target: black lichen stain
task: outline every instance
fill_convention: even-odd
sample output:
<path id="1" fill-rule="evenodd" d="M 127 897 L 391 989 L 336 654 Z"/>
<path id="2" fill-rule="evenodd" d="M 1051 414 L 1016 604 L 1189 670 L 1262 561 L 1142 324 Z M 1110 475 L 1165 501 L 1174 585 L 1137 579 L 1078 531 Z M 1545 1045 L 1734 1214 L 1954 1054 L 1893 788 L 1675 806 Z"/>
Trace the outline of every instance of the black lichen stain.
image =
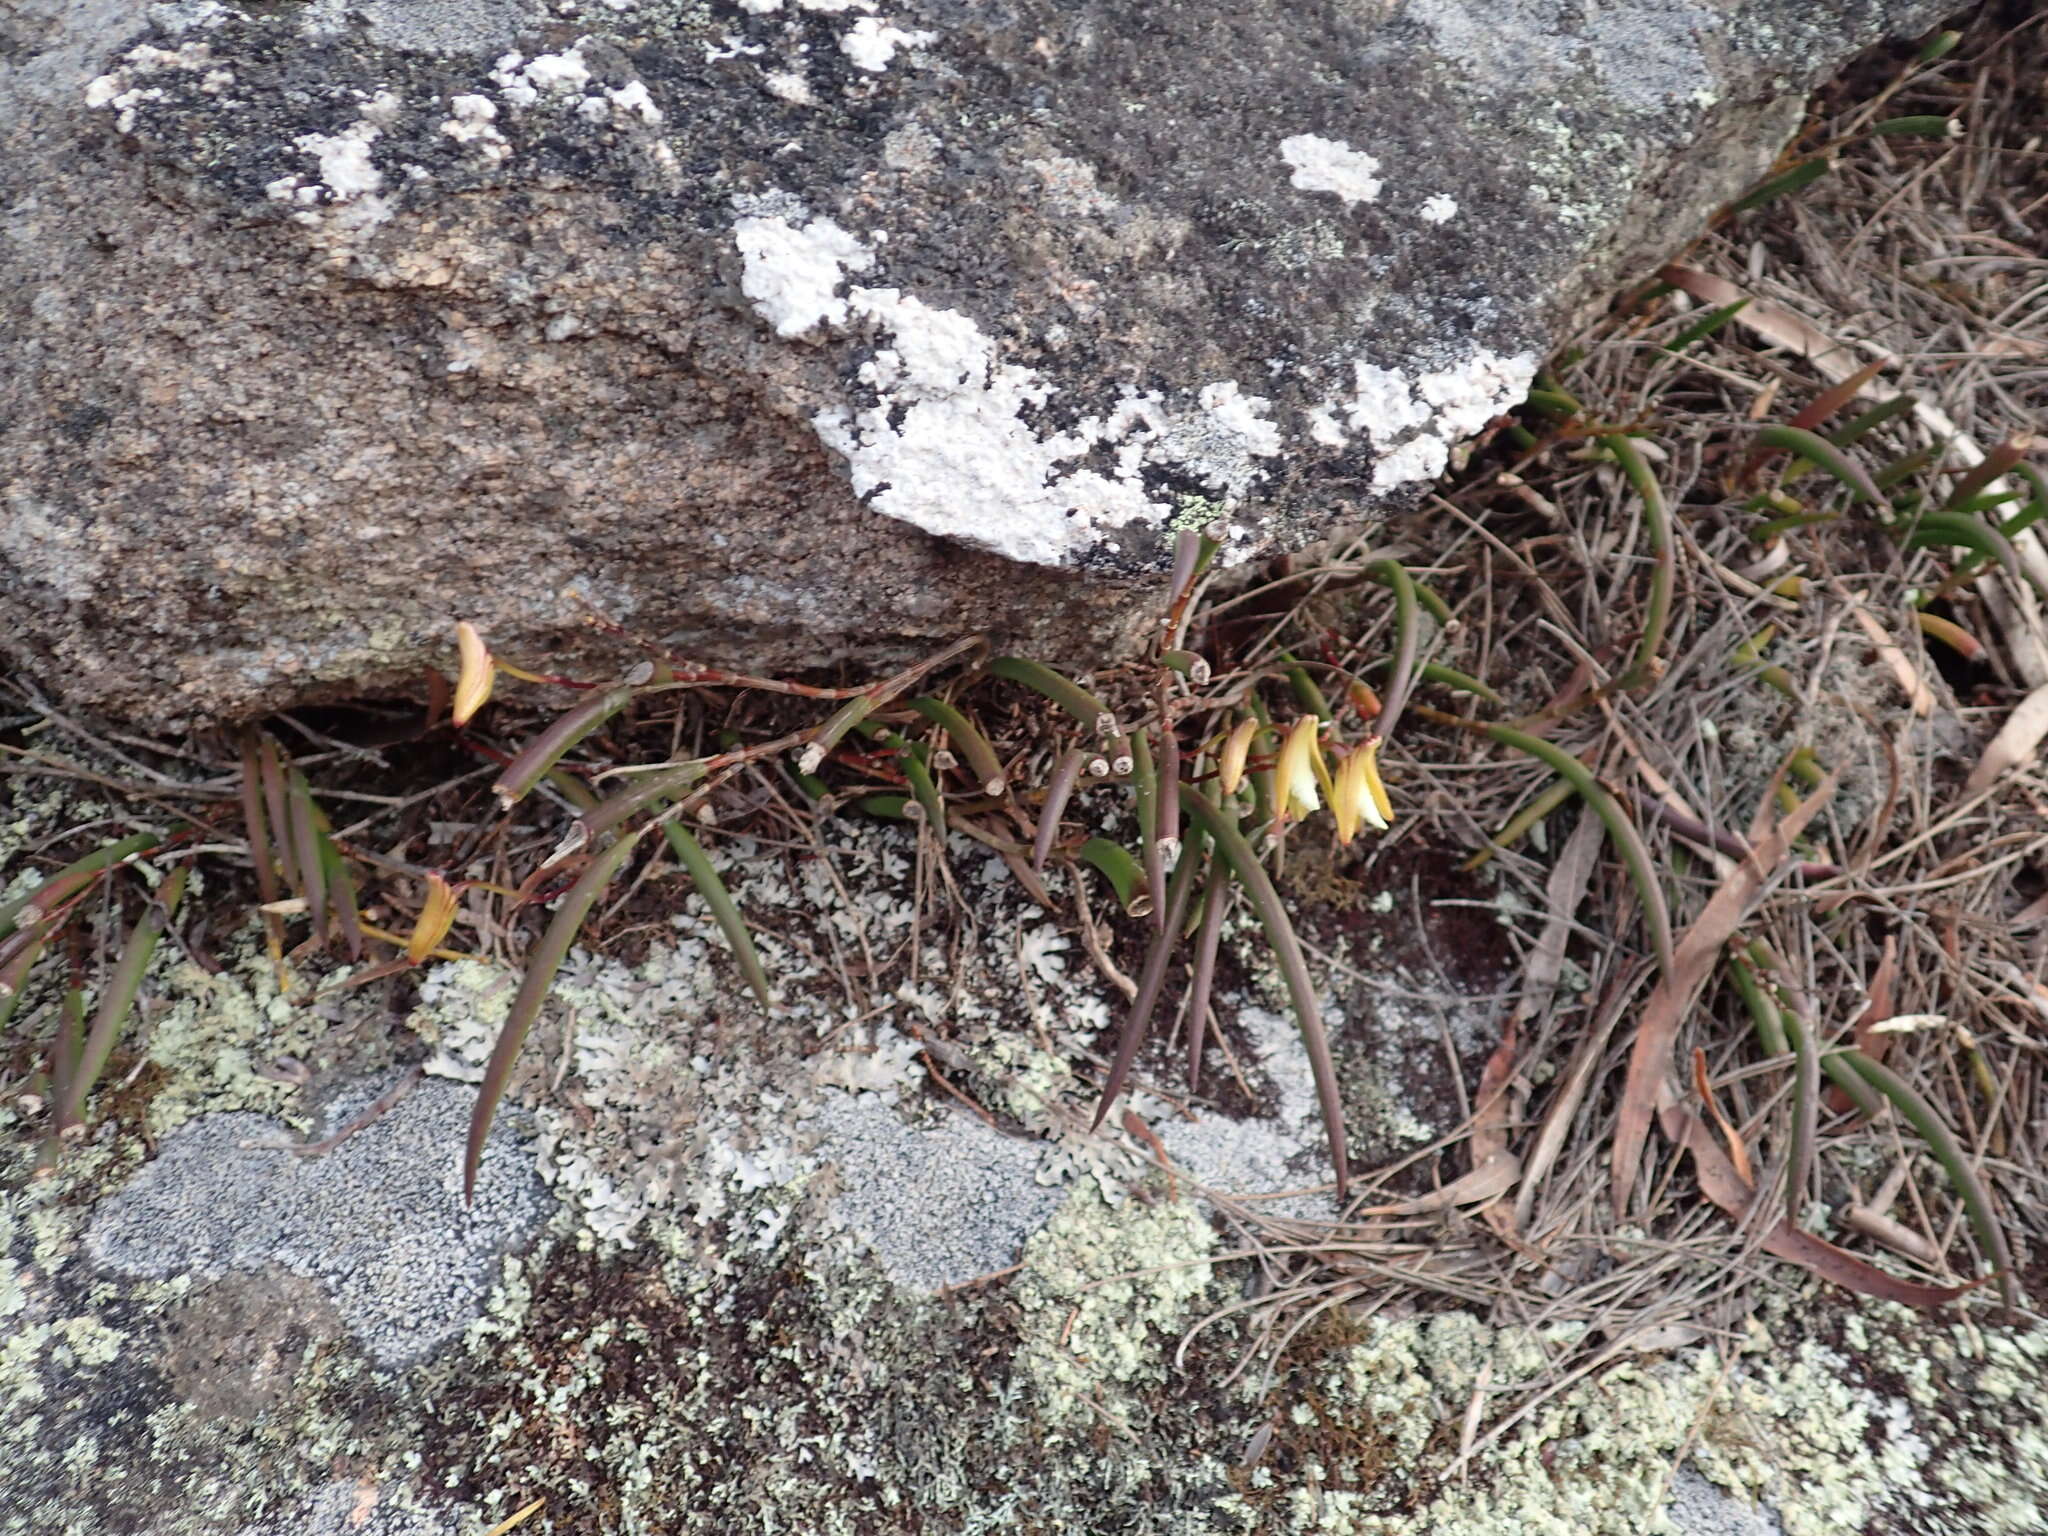
<path id="1" fill-rule="evenodd" d="M 255 1516 L 261 1499 L 278 1490 L 296 1490 L 306 1475 L 301 1450 L 314 1423 L 346 1423 L 366 1466 L 394 1444 L 398 1415 L 380 1386 L 355 1370 L 318 1297 L 296 1311 L 281 1306 L 282 1292 L 266 1280 L 240 1277 L 254 1292 L 234 1314 L 251 1325 L 250 1338 L 230 1339 L 233 1317 L 204 1315 L 221 1299 L 203 1284 L 185 1301 L 162 1310 L 147 1302 L 107 1293 L 90 1264 L 75 1260 L 42 1272 L 50 1317 L 88 1317 L 116 1337 L 108 1359 L 81 1360 L 53 1334 L 43 1345 L 35 1368 L 40 1386 L 37 1413 L 10 1423 L 0 1478 L 0 1528 L 14 1530 L 162 1531 L 191 1528 L 195 1497 L 204 1491 L 216 1529 L 231 1531 Z M 94 1454 L 82 1460 L 75 1451 L 88 1435 Z M 13 1257 L 26 1267 L 31 1258 L 24 1243 Z"/>
<path id="2" fill-rule="evenodd" d="M 1112 1429 L 1106 1414 L 1093 1452 L 1042 1435 L 1033 1386 L 1017 1370 L 1018 1312 L 1001 1283 L 973 1296 L 927 1299 L 892 1292 L 865 1272 L 811 1272 L 798 1257 L 757 1265 L 730 1253 L 741 1273 L 678 1293 L 651 1266 L 564 1252 L 542 1262 L 519 1335 L 480 1371 L 466 1373 L 445 1392 L 424 1475 L 461 1496 L 547 1497 L 552 1529 L 599 1535 L 631 1527 L 704 1534 L 773 1527 L 866 1536 L 934 1536 L 977 1527 L 991 1509 L 1009 1510 L 1007 1529 L 1022 1533 L 1194 1532 L 1217 1528 L 1204 1512 L 1231 1488 L 1189 1476 L 1207 1449 L 1248 1433 L 1256 1411 L 1220 1389 L 1240 1343 L 1228 1327 L 1209 1330 L 1165 1388 L 1130 1409 L 1129 1431 Z"/>

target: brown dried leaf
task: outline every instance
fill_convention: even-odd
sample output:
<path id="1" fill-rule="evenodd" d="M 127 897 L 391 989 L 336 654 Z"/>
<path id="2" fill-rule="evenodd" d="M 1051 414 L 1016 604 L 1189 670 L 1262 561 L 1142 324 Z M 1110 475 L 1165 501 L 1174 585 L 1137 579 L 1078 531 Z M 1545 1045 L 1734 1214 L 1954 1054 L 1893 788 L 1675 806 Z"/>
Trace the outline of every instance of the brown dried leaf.
<path id="1" fill-rule="evenodd" d="M 1517 1021 L 1510 1017 L 1499 1044 L 1491 1054 L 1482 1072 L 1470 1138 L 1473 1172 L 1507 1152 L 1509 1144 L 1508 1128 L 1511 1112 L 1509 1088 L 1516 1061 L 1519 1042 Z"/>
<path id="2" fill-rule="evenodd" d="M 1865 1295 L 1920 1308 L 1940 1306 L 1978 1287 L 1983 1281 L 1951 1287 L 1932 1286 L 1896 1277 L 1780 1218 L 1766 1233 L 1761 1244 L 1766 1252 L 1806 1268 L 1820 1278 Z M 1744 1180 L 1716 1143 L 1704 1120 L 1675 1102 L 1662 1108 L 1659 1120 L 1666 1135 L 1692 1155 L 1699 1186 L 1711 1201 L 1739 1221 L 1746 1216 L 1756 1195 L 1752 1186 Z"/>
<path id="3" fill-rule="evenodd" d="M 1855 371 L 1850 349 L 1794 314 L 1748 294 L 1735 285 L 1713 275 L 1675 264 L 1664 267 L 1660 278 L 1705 303 L 1720 308 L 1747 298 L 1751 300 L 1734 318 L 1735 323 L 1770 344 L 1785 347 L 1811 359 L 1829 358 L 1842 366 L 1842 378 Z"/>
<path id="4" fill-rule="evenodd" d="M 1712 1090 L 1704 1051 L 1696 1047 L 1693 1052 L 1693 1072 L 1696 1091 L 1707 1107 L 1724 1142 L 1733 1168 L 1745 1184 L 1754 1185 L 1755 1177 L 1747 1149 L 1738 1132 L 1722 1111 Z"/>
<path id="5" fill-rule="evenodd" d="M 1518 1017 L 1510 1016 L 1501 1040 L 1482 1071 L 1471 1134 L 1471 1172 L 1465 1177 L 1484 1188 L 1488 1169 L 1509 1171 L 1509 1176 L 1498 1196 L 1507 1195 L 1520 1180 L 1521 1164 L 1509 1150 L 1509 1125 L 1514 1113 L 1511 1090 L 1519 1047 Z M 1519 1250 L 1519 1224 L 1512 1207 L 1490 1196 L 1481 1216 L 1507 1243 Z M 1589 815 L 1584 820 L 1598 821 Z"/>
<path id="6" fill-rule="evenodd" d="M 1894 1008 L 1894 986 L 1897 974 L 1897 941 L 1895 935 L 1886 935 L 1880 959 L 1870 981 L 1867 1005 L 1851 1026 L 1855 1047 L 1873 1060 L 1882 1061 L 1890 1043 L 1890 1034 L 1873 1030 L 1872 1026 L 1893 1016 Z M 1827 1106 L 1834 1113 L 1847 1113 L 1854 1104 L 1839 1085 L 1830 1085 L 1826 1095 Z"/>
<path id="7" fill-rule="evenodd" d="M 1853 599 L 1852 613 L 1882 659 L 1892 671 L 1901 689 L 1906 695 L 1915 714 L 1923 717 L 1932 713 L 1935 703 L 1935 696 L 1910 658 L 1868 609 Z"/>
<path id="8" fill-rule="evenodd" d="M 2033 757 L 2044 737 L 2048 737 L 2048 684 L 2029 693 L 2013 711 L 1987 748 L 1965 785 L 1965 793 L 1976 794 L 1988 788 L 2007 772 Z"/>
<path id="9" fill-rule="evenodd" d="M 1671 1083 L 1672 1055 L 1681 1022 L 1758 894 L 1787 858 L 1792 843 L 1832 795 L 1839 775 L 1832 773 L 1814 793 L 1754 843 L 1750 856 L 1738 863 L 1676 945 L 1673 966 L 1646 1001 L 1633 1045 L 1610 1162 L 1615 1212 L 1625 1214 L 1654 1110 L 1678 1097 Z"/>
<path id="10" fill-rule="evenodd" d="M 1451 1183 L 1426 1195 L 1386 1205 L 1366 1208 L 1355 1214 L 1365 1217 L 1406 1216 L 1432 1214 L 1461 1206 L 1493 1201 L 1512 1190 L 1520 1175 L 1520 1162 L 1512 1153 L 1502 1152 L 1494 1155 Z"/>
<path id="11" fill-rule="evenodd" d="M 1871 380 L 1888 365 L 1888 359 L 1878 358 L 1868 363 L 1846 378 L 1831 386 L 1791 418 L 1789 425 L 1806 430 L 1814 430 L 1854 399 Z"/>
<path id="12" fill-rule="evenodd" d="M 1516 1019 L 1531 1017 L 1549 1003 L 1563 975 L 1568 943 L 1574 930 L 1575 917 L 1598 866 L 1604 830 L 1597 815 L 1582 811 L 1546 882 L 1546 921 L 1523 969 L 1523 997 L 1516 1010 Z"/>

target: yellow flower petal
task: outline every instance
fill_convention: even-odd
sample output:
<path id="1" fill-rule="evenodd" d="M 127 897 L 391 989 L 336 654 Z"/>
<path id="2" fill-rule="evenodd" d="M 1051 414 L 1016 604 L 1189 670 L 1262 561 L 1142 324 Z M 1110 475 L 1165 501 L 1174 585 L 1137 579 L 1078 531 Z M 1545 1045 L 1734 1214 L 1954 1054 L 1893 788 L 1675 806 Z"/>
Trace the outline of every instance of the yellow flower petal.
<path id="1" fill-rule="evenodd" d="M 1233 730 L 1222 747 L 1219 758 L 1219 786 L 1223 795 L 1228 796 L 1234 794 L 1243 781 L 1248 753 L 1260 725 L 1256 718 L 1247 716 Z"/>
<path id="2" fill-rule="evenodd" d="M 478 631 L 469 622 L 458 622 L 457 631 L 460 668 L 453 699 L 452 720 L 457 727 L 465 726 L 489 698 L 492 690 L 496 665 Z"/>
<path id="3" fill-rule="evenodd" d="M 1393 818 L 1391 802 L 1378 768 L 1377 757 L 1380 742 L 1377 736 L 1368 738 L 1361 748 L 1364 758 L 1363 775 L 1369 793 L 1372 812 L 1365 819 L 1377 830 L 1387 830 Z"/>
<path id="4" fill-rule="evenodd" d="M 429 872 L 426 877 L 427 890 L 420 912 L 407 946 L 407 958 L 415 965 L 422 963 L 439 945 L 448 932 L 456 915 L 457 899 L 455 890 L 440 873 Z"/>
<path id="5" fill-rule="evenodd" d="M 1332 797 L 1332 808 L 1340 840 L 1347 843 L 1353 840 L 1361 824 L 1382 831 L 1387 830 L 1391 819 L 1391 807 L 1377 768 L 1378 737 L 1369 737 L 1343 761 Z"/>
<path id="6" fill-rule="evenodd" d="M 1339 841 L 1348 845 L 1355 838 L 1360 822 L 1360 805 L 1366 797 L 1361 774 L 1361 750 L 1355 750 L 1343 760 L 1337 775 L 1334 792 L 1331 797 L 1331 807 Z"/>
<path id="7" fill-rule="evenodd" d="M 1281 749 L 1277 765 L 1277 792 L 1282 800 L 1282 817 L 1303 817 L 1316 811 L 1321 806 L 1316 768 L 1319 752 L 1320 721 L 1312 714 L 1297 719 Z"/>

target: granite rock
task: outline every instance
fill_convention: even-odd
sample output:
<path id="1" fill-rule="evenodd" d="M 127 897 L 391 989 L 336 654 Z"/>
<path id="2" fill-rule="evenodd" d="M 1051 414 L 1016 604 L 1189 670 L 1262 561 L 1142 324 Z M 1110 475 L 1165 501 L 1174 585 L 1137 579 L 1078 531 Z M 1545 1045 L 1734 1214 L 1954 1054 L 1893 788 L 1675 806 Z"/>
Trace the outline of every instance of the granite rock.
<path id="1" fill-rule="evenodd" d="M 1061 661 L 1113 654 L 1150 604 L 1176 526 L 1217 530 L 1232 560 L 1304 543 L 1414 499 L 1463 440 L 1520 397 L 1545 351 L 1617 282 L 1696 234 L 1707 212 L 1765 169 L 1798 119 L 1806 91 L 1855 51 L 1939 16 L 1926 0 L 1714 0 L 1113 3 L 1109 0 L 375 0 L 224 6 L 205 0 L 25 0 L 0 21 L 0 579 L 10 652 L 76 705 L 153 724 L 248 715 L 295 701 L 396 687 L 449 660 L 453 621 L 474 620 L 507 656 L 603 666 L 591 609 L 689 656 L 761 670 L 895 662 L 974 629 Z"/>

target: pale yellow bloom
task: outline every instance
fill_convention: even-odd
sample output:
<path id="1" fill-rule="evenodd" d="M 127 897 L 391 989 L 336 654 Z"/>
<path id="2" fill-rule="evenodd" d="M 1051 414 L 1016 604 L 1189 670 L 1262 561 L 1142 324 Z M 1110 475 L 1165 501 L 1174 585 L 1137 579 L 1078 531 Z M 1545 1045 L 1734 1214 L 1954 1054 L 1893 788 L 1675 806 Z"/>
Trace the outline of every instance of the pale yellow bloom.
<path id="1" fill-rule="evenodd" d="M 457 898 L 455 890 L 440 873 L 430 872 L 426 875 L 426 895 L 407 947 L 408 959 L 415 965 L 422 963 L 439 946 L 451 927 L 456 914 Z"/>
<path id="2" fill-rule="evenodd" d="M 1319 733 L 1321 721 L 1313 715 L 1305 715 L 1296 720 L 1281 749 L 1276 766 L 1277 780 L 1276 790 L 1281 800 L 1280 814 L 1284 818 L 1303 818 L 1321 808 L 1317 769 L 1320 763 Z"/>
<path id="3" fill-rule="evenodd" d="M 1391 805 L 1377 767 L 1378 737 L 1368 736 L 1344 761 L 1337 775 L 1332 798 L 1332 808 L 1340 840 L 1349 844 L 1362 824 L 1378 831 L 1388 830 L 1392 816 Z"/>
<path id="4" fill-rule="evenodd" d="M 1221 792 L 1226 797 L 1235 793 L 1243 781 L 1248 753 L 1260 725 L 1256 718 L 1248 716 L 1233 729 L 1220 751 L 1218 776 Z"/>
<path id="5" fill-rule="evenodd" d="M 453 698 L 452 721 L 458 727 L 465 726 L 489 698 L 493 687 L 496 664 L 478 631 L 469 622 L 458 622 L 457 632 L 460 667 Z"/>

